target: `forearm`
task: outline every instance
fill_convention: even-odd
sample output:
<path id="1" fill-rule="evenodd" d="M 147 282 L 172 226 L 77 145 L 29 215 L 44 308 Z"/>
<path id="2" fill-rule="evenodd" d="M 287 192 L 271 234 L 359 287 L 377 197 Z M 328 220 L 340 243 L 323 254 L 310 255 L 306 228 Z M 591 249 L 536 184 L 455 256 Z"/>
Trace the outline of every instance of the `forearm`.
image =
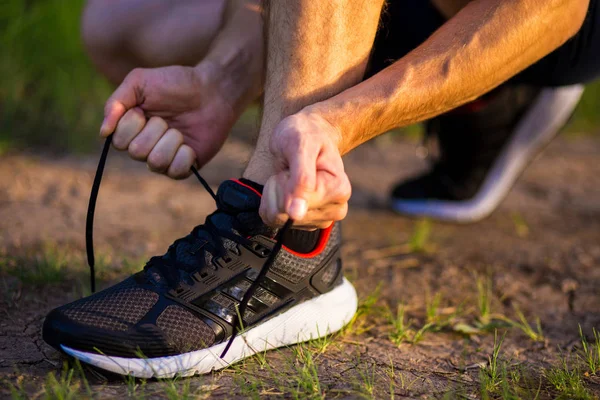
<path id="1" fill-rule="evenodd" d="M 262 0 L 229 0 L 224 13 L 223 22 L 218 34 L 213 41 L 206 56 L 201 61 L 196 68 L 207 74 L 228 77 L 219 81 L 227 87 L 221 88 L 233 98 L 239 98 L 242 93 L 255 93 L 262 90 L 263 70 L 264 60 L 263 49 L 264 45 L 262 15 Z M 255 90 L 249 90 L 249 86 L 255 86 Z M 244 102 L 245 98 L 241 98 L 239 102 Z M 248 79 L 249 75 L 255 79 Z"/>
<path id="2" fill-rule="evenodd" d="M 535 62 L 562 44 L 578 30 L 585 16 L 588 0 L 478 0 L 471 3 L 444 25 L 423 44 L 403 58 L 371 78 L 329 99 L 305 108 L 303 112 L 319 114 L 337 128 L 341 134 L 339 148 L 342 154 L 377 135 L 396 127 L 403 126 L 422 121 L 457 107 L 484 94 Z"/>

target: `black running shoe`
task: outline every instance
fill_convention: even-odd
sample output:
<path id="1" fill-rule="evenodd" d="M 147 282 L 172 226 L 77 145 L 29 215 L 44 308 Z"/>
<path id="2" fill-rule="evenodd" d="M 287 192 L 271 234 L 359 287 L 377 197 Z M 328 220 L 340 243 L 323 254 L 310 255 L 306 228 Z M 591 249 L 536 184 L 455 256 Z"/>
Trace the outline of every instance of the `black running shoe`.
<path id="1" fill-rule="evenodd" d="M 84 362 L 112 372 L 146 378 L 182 376 L 207 373 L 221 368 L 259 352 L 320 337 L 339 330 L 353 317 L 357 306 L 355 289 L 342 275 L 340 255 L 340 228 L 338 223 L 322 231 L 314 249 L 308 253 L 297 253 L 285 247 L 278 249 L 273 230 L 263 224 L 258 214 L 261 194 L 251 186 L 236 180 L 229 180 L 221 184 L 216 195 L 217 210 L 187 236 L 174 242 L 165 255 L 152 258 L 141 271 L 113 287 L 53 310 L 44 321 L 43 338 L 48 344 Z M 250 293 L 242 319 L 243 325 L 225 355 L 221 357 L 237 327 L 238 307 Z M 277 253 L 265 276 L 263 266 L 273 251 Z M 256 281 L 254 293 L 247 292 Z"/>
<path id="2" fill-rule="evenodd" d="M 583 87 L 579 85 L 557 88 L 538 89 L 530 87 L 505 85 L 500 87 L 481 99 L 448 113 L 428 121 L 426 125 L 426 136 L 437 138 L 439 154 L 432 167 L 427 173 L 397 185 L 391 193 L 392 208 L 402 214 L 431 217 L 456 222 L 473 222 L 488 216 L 501 202 L 522 172 L 538 153 L 555 137 L 571 115 L 583 92 Z"/>

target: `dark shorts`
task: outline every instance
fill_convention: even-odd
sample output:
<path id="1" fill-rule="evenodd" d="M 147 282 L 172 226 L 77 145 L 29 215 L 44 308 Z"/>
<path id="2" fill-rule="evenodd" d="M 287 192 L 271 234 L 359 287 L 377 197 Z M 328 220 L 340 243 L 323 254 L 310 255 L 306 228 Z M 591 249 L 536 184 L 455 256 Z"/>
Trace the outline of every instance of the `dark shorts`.
<path id="1" fill-rule="evenodd" d="M 578 33 L 563 45 L 539 61 L 511 79 L 513 83 L 540 86 L 559 86 L 589 82 L 600 76 L 600 0 L 590 0 L 590 4 L 584 24 Z M 389 0 L 381 21 L 366 76 L 371 76 L 405 55 L 423 42 L 446 21 L 428 0 Z"/>

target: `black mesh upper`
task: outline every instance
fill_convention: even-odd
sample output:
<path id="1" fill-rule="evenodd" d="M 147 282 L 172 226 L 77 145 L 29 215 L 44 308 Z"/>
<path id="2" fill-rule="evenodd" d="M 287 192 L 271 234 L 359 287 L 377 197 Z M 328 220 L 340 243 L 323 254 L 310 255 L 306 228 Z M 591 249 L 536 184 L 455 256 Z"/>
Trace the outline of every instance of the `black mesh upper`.
<path id="1" fill-rule="evenodd" d="M 286 251 L 282 251 L 277 257 L 275 262 L 270 270 L 293 283 L 297 283 L 309 276 L 310 273 L 323 262 L 325 258 L 331 255 L 331 251 L 334 247 L 339 246 L 340 236 L 340 231 L 339 224 L 335 224 L 331 231 L 329 239 L 323 251 L 314 257 L 308 258 L 299 257 Z"/>
<path id="2" fill-rule="evenodd" d="M 154 258 L 143 271 L 108 289 L 53 310 L 44 323 L 44 340 L 60 350 L 62 345 L 89 352 L 99 351 L 107 355 L 130 357 L 160 357 L 203 349 L 221 342 L 231 334 L 234 315 L 243 297 L 265 262 L 265 256 L 252 246 L 259 244 L 265 249 L 273 245 L 271 229 L 253 225 L 247 231 L 236 217 L 243 213 L 245 220 L 257 220 L 259 197 L 247 188 L 230 181 L 223 184 L 218 193 L 220 207 L 226 208 L 227 212 L 219 210 L 211 216 L 212 230 L 194 229 L 191 240 L 179 240 L 165 256 Z M 323 251 L 311 258 L 301 257 L 284 250 L 279 253 L 268 275 L 254 293 L 244 315 L 244 321 L 253 325 L 295 304 L 330 289 L 326 287 L 313 288 L 295 285 L 308 278 L 323 267 L 339 244 L 340 230 L 336 223 Z M 340 274 L 334 259 L 323 273 L 321 279 L 328 286 Z M 288 284 L 270 274 L 284 277 Z M 232 263 L 223 266 L 226 257 Z"/>
<path id="3" fill-rule="evenodd" d="M 157 293 L 136 287 L 133 279 L 129 278 L 121 283 L 94 295 L 63 306 L 61 310 L 66 316 L 80 324 L 108 330 L 124 331 L 140 320 L 153 306 L 157 301 L 159 297 Z"/>
<path id="4" fill-rule="evenodd" d="M 139 321 L 158 300 L 158 294 L 142 289 L 132 288 L 106 294 L 99 293 L 100 296 L 93 300 L 82 302 L 77 306 L 68 306 L 63 311 L 66 316 L 81 324 L 109 330 L 118 330 L 123 331 Z"/>
<path id="5" fill-rule="evenodd" d="M 184 352 L 211 346 L 215 340 L 215 336 L 213 330 L 201 320 L 193 314 L 180 306 L 172 305 L 166 308 L 160 315 L 157 320 L 157 324 L 165 333 L 169 342 L 173 344 L 179 351 Z"/>

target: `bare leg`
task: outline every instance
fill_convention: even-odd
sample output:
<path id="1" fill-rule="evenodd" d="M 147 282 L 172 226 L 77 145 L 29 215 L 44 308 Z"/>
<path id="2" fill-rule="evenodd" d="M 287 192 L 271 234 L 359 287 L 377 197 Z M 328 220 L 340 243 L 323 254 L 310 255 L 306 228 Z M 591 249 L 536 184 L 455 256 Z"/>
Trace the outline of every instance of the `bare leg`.
<path id="1" fill-rule="evenodd" d="M 222 24 L 225 11 L 226 0 L 209 0 L 205 1 L 189 0 L 170 1 L 164 0 L 89 0 L 82 17 L 82 34 L 84 42 L 92 60 L 105 75 L 115 83 L 120 83 L 129 71 L 138 67 L 156 67 L 170 65 L 195 65 L 203 58 Z"/>
<path id="2" fill-rule="evenodd" d="M 336 0 L 323 2 L 311 0 L 290 1 L 271 1 L 267 8 L 267 63 L 263 117 L 256 149 L 243 176 L 262 184 L 274 173 L 273 159 L 269 150 L 269 139 L 276 125 L 284 118 L 299 111 L 306 106 L 330 97 L 355 84 L 362 79 L 376 32 L 383 0 Z"/>

